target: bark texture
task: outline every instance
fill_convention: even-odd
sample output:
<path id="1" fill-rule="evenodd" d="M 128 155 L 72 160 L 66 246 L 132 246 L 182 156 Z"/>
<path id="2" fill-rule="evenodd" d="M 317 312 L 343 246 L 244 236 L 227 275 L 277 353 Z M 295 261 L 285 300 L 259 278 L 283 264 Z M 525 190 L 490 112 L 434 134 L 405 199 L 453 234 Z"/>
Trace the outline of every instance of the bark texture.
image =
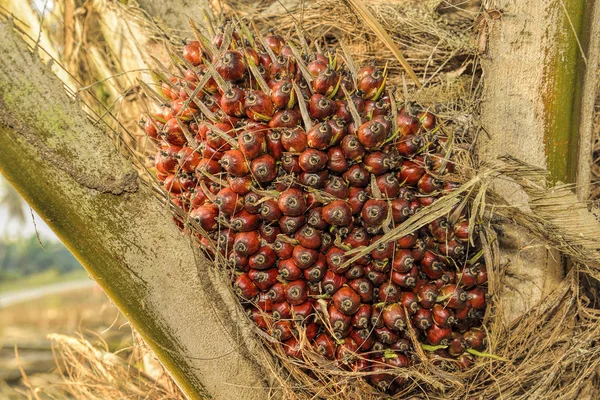
<path id="1" fill-rule="evenodd" d="M 578 163 L 579 126 L 587 116 L 580 116 L 582 85 L 585 68 L 581 54 L 585 50 L 587 26 L 593 18 L 587 21 L 583 16 L 593 8 L 593 3 L 579 0 L 543 0 L 529 1 L 497 0 L 487 7 L 503 11 L 501 19 L 495 20 L 488 18 L 489 48 L 483 62 L 485 89 L 481 118 L 487 134 L 482 134 L 478 143 L 479 157 L 485 161 L 491 161 L 500 156 L 508 155 L 550 172 L 550 181 L 574 182 L 576 173 L 584 176 L 591 165 Z M 563 275 L 563 263 L 559 253 L 548 249 L 543 242 L 530 238 L 522 228 L 510 223 L 505 225 L 500 233 L 500 242 L 504 247 L 502 265 L 507 269 L 507 284 L 500 296 L 505 306 L 509 320 L 521 315 L 537 304 L 558 285 Z M 498 181 L 495 188 L 510 204 L 529 210 L 527 196 L 515 182 Z"/>
<path id="2" fill-rule="evenodd" d="M 78 104 L 67 96 L 60 81 L 27 47 L 8 23 L 0 23 L 0 121 L 0 171 L 18 190 L 25 199 L 53 229 L 110 297 L 168 368 L 179 385 L 190 398 L 243 399 L 263 399 L 280 396 L 269 368 L 271 360 L 253 333 L 253 328 L 246 319 L 225 275 L 203 257 L 189 240 L 184 240 L 172 221 L 169 213 L 140 181 L 132 165 L 116 151 L 105 133 L 90 123 Z"/>

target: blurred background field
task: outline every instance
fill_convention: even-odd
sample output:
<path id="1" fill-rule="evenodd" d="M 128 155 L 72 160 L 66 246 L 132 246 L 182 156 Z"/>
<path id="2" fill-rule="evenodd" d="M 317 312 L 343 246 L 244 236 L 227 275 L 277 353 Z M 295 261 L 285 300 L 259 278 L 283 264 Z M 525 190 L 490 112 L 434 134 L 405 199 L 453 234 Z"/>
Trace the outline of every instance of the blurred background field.
<path id="1" fill-rule="evenodd" d="M 57 366 L 58 351 L 53 352 L 49 334 L 60 334 L 84 338 L 98 349 L 113 352 L 119 352 L 125 360 L 131 351 L 132 332 L 125 319 L 102 291 L 88 276 L 86 272 L 39 218 L 35 218 L 29 210 L 6 184 L 2 184 L 0 211 L 0 399 L 51 399 L 72 398 Z M 25 380 L 21 368 L 26 374 Z"/>

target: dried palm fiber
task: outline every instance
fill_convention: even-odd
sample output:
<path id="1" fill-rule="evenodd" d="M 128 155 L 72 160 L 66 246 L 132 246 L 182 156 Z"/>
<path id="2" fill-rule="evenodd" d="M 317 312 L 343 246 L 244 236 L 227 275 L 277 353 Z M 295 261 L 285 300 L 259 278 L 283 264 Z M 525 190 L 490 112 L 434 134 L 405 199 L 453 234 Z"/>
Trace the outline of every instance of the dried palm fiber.
<path id="1" fill-rule="evenodd" d="M 398 372 L 414 382 L 406 388 L 416 397 L 439 398 L 479 397 L 484 398 L 590 398 L 598 392 L 597 362 L 598 316 L 596 300 L 596 282 L 599 276 L 597 252 L 598 225 L 595 219 L 590 217 L 584 204 L 578 203 L 568 187 L 545 189 L 537 183 L 543 172 L 511 160 L 489 169 L 482 167 L 476 171 L 469 168 L 468 162 L 463 162 L 464 191 L 470 191 L 475 209 L 486 214 L 491 221 L 510 220 L 527 229 L 549 246 L 557 248 L 575 261 L 561 287 L 540 305 L 512 324 L 505 324 L 501 310 L 494 298 L 494 293 L 503 285 L 505 271 L 499 262 L 498 243 L 493 232 L 488 232 L 489 249 L 486 253 L 489 265 L 493 265 L 490 280 L 493 306 L 486 317 L 490 340 L 490 352 L 510 360 L 506 362 L 481 357 L 473 369 L 461 374 L 445 372 L 430 363 L 423 363 L 411 370 Z M 320 381 L 309 378 L 291 361 L 281 356 L 281 363 L 291 371 L 296 382 L 282 380 L 289 389 L 289 398 L 309 398 L 315 394 L 320 397 L 337 398 L 351 394 L 353 398 L 379 398 L 378 394 L 360 380 L 357 374 L 339 371 L 308 357 L 306 362 L 314 366 Z M 516 179 L 531 195 L 530 213 L 508 207 L 495 194 L 484 191 L 491 179 Z M 457 122 L 469 111 L 464 100 L 454 103 L 449 100 L 447 110 L 459 109 Z M 317 28 L 320 18 L 317 12 L 311 19 Z M 463 94 L 473 94 L 472 87 L 467 86 Z M 575 205 L 578 209 L 579 218 L 570 211 Z M 304 24 L 311 22 L 304 13 Z M 468 105 L 476 104 L 477 100 L 475 96 Z"/>

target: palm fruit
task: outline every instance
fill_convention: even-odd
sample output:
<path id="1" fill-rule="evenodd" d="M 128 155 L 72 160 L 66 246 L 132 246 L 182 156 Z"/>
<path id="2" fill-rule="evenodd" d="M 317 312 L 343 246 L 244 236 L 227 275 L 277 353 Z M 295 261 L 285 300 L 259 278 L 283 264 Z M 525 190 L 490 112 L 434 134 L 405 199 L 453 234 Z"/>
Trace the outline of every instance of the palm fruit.
<path id="1" fill-rule="evenodd" d="M 155 162 L 157 179 L 176 205 L 186 212 L 188 219 L 179 225 L 194 232 L 209 255 L 224 260 L 233 271 L 232 285 L 251 319 L 263 330 L 278 340 L 289 357 L 302 358 L 305 351 L 313 351 L 344 369 L 371 371 L 369 382 L 379 389 L 393 393 L 403 383 L 385 370 L 394 367 L 406 368 L 413 362 L 410 329 L 423 345 L 449 347 L 431 353 L 435 363 L 444 357 L 455 357 L 459 362 L 442 364 L 469 366 L 473 362 L 468 350 L 485 351 L 485 330 L 480 328 L 486 307 L 487 273 L 484 262 L 472 256 L 480 250 L 466 211 L 439 218 L 410 234 L 391 238 L 385 234 L 457 187 L 450 177 L 454 167 L 436 118 L 430 111 L 398 103 L 386 85 L 386 71 L 372 65 L 361 67 L 353 77 L 348 59 L 334 52 L 322 53 L 309 49 L 305 41 L 288 41 L 278 35 L 251 36 L 241 22 L 224 28 L 211 40 L 192 41 L 184 46 L 178 75 L 166 78 L 161 87 L 167 105 L 146 119 L 143 129 L 158 147 Z"/>

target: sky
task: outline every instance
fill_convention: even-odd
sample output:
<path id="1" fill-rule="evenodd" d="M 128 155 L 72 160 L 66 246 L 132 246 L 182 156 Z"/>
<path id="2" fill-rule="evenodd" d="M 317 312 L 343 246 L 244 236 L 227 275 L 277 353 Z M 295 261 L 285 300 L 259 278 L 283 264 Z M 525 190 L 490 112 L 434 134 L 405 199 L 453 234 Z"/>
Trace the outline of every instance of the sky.
<path id="1" fill-rule="evenodd" d="M 32 212 L 27 204 L 23 201 L 23 207 L 25 218 L 24 222 L 19 221 L 11 217 L 7 208 L 1 205 L 0 206 L 0 240 L 6 239 L 13 240 L 25 237 L 29 237 L 35 233 L 37 229 L 41 239 L 46 240 L 59 240 L 52 231 L 34 211 L 32 216 Z M 2 178 L 0 175 L 0 181 Z M 0 187 L 0 193 L 2 190 Z"/>

